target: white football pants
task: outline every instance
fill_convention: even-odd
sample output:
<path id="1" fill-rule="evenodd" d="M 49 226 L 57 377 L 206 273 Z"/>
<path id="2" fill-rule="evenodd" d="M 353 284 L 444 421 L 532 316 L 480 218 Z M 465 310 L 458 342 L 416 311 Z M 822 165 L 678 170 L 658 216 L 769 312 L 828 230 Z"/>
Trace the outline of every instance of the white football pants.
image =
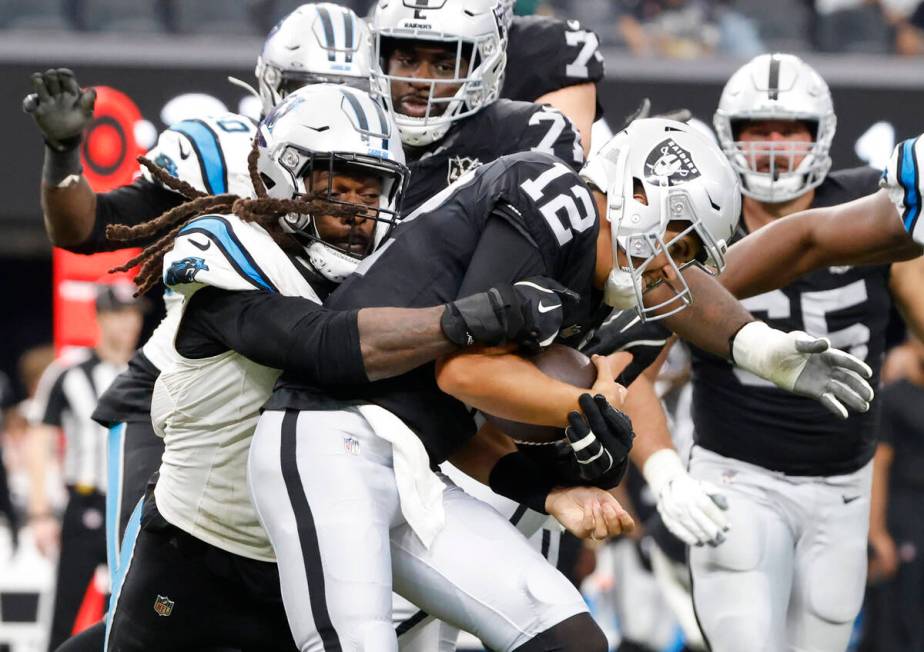
<path id="1" fill-rule="evenodd" d="M 259 515 L 277 554 L 283 599 L 293 634 L 301 652 L 393 652 L 399 648 L 392 622 L 392 589 L 428 613 L 476 635 L 494 650 L 513 650 L 554 625 L 587 609 L 578 591 L 528 543 L 514 527 L 489 506 L 469 496 L 446 479 L 443 497 L 445 524 L 428 550 L 407 524 L 401 512 L 393 467 L 391 445 L 378 435 L 354 407 L 337 411 L 269 411 L 262 414 L 253 438 L 249 462 L 249 485 Z"/>
<path id="2" fill-rule="evenodd" d="M 490 488 L 448 463 L 441 464 L 441 471 L 457 486 L 473 497 L 493 507 L 503 518 L 516 527 L 534 549 L 540 553 L 554 567 L 557 563 L 562 530 L 556 523 L 543 528 L 550 519 L 548 515 L 539 513 L 493 492 Z M 459 628 L 437 619 L 396 593 L 394 597 L 393 610 L 394 623 L 398 636 L 400 652 L 456 652 Z"/>
<path id="3" fill-rule="evenodd" d="M 728 496 L 730 529 L 722 545 L 689 548 L 694 604 L 702 630 L 713 652 L 843 652 L 848 645 L 852 626 L 862 604 L 867 567 L 867 545 L 872 469 L 871 462 L 856 472 L 841 476 L 790 476 L 694 447 L 689 468 L 693 478 L 715 484 Z"/>

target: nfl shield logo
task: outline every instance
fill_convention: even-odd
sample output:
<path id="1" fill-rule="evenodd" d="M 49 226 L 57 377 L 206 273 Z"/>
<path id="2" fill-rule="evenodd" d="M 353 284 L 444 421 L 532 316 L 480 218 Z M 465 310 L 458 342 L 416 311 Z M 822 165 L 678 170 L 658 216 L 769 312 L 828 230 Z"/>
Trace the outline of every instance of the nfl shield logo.
<path id="1" fill-rule="evenodd" d="M 359 455 L 360 451 L 360 444 L 358 440 L 352 437 L 344 437 L 343 440 L 344 445 L 344 449 L 348 454 L 355 455 Z"/>
<path id="2" fill-rule="evenodd" d="M 174 602 L 165 596 L 158 595 L 154 604 L 154 610 L 159 616 L 166 617 L 171 615 L 174 606 Z"/>

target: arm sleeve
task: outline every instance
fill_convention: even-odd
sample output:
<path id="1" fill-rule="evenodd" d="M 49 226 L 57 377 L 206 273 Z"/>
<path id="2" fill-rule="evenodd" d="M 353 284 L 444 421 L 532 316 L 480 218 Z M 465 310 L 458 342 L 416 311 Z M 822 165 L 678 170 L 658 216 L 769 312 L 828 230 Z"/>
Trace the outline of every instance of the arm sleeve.
<path id="1" fill-rule="evenodd" d="M 66 371 L 58 375 L 48 394 L 46 402 L 41 408 L 41 414 L 40 423 L 51 426 L 61 427 L 63 422 L 63 413 L 68 407 L 68 403 L 66 395 L 63 390 L 63 383 L 67 373 Z"/>
<path id="2" fill-rule="evenodd" d="M 257 291 L 229 291 L 207 286 L 196 292 L 189 300 L 176 337 L 176 348 L 181 355 L 191 358 L 209 357 L 230 349 L 262 365 L 294 372 L 308 381 L 322 385 L 368 383 L 361 351 L 356 310 L 330 311 L 307 299 Z"/>
<path id="3" fill-rule="evenodd" d="M 495 213 L 489 219 L 477 245 L 459 291 L 458 298 L 485 291 L 492 287 L 502 283 L 512 283 L 527 277 L 547 273 L 545 262 L 536 244 L 524 231 L 501 214 Z"/>
<path id="4" fill-rule="evenodd" d="M 96 214 L 93 229 L 87 239 L 79 245 L 65 248 L 77 254 L 90 254 L 121 249 L 130 246 L 146 246 L 152 239 L 129 243 L 113 242 L 106 239 L 106 227 L 111 224 L 122 224 L 133 226 L 154 218 L 186 201 L 181 195 L 149 181 L 140 178 L 133 183 L 108 192 L 97 194 Z"/>

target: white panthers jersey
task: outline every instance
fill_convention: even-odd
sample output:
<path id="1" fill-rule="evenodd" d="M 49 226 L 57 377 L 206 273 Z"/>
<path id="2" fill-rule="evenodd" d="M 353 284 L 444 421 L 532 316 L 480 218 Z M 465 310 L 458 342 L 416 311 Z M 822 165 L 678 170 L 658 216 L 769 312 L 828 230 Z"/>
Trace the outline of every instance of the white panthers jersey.
<path id="1" fill-rule="evenodd" d="M 160 134 L 157 143 L 145 156 L 174 176 L 188 183 L 198 190 L 212 194 L 232 193 L 244 197 L 252 197 L 254 193 L 249 174 L 247 160 L 257 128 L 246 116 L 231 113 L 184 120 L 173 125 Z M 166 315 L 142 348 L 143 354 L 160 370 L 166 369 L 173 360 L 173 339 L 180 319 L 179 298 L 169 287 L 164 296 Z M 154 181 L 147 168 L 141 167 L 141 174 L 149 180 Z"/>
<path id="2" fill-rule="evenodd" d="M 261 407 L 268 398 L 280 371 L 262 366 L 233 351 L 201 359 L 184 358 L 174 350 L 174 361 L 162 371 L 155 385 L 151 414 L 154 430 L 166 440 L 155 495 L 159 511 L 171 523 L 202 540 L 237 555 L 264 561 L 275 561 L 274 553 L 251 502 L 246 475 L 248 450 Z M 264 229 L 232 215 L 211 215 L 195 219 L 181 230 L 174 247 L 164 258 L 165 284 L 179 297 L 174 309 L 181 317 L 190 297 L 201 288 L 209 286 L 235 291 L 270 291 L 322 303 L 305 278 Z"/>

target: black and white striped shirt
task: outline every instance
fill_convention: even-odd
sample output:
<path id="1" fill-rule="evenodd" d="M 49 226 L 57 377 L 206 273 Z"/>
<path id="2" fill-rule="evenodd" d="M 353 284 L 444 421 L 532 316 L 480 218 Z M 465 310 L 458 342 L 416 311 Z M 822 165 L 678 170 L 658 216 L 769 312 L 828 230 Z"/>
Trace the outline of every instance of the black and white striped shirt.
<path id="1" fill-rule="evenodd" d="M 107 429 L 90 419 L 99 397 L 125 367 L 102 361 L 95 351 L 91 350 L 75 362 L 62 366 L 54 363 L 45 373 L 39 386 L 32 412 L 37 422 L 47 425 L 61 427 L 65 436 L 65 445 L 63 471 L 65 484 L 86 489 L 94 489 L 105 494 L 107 483 Z"/>

